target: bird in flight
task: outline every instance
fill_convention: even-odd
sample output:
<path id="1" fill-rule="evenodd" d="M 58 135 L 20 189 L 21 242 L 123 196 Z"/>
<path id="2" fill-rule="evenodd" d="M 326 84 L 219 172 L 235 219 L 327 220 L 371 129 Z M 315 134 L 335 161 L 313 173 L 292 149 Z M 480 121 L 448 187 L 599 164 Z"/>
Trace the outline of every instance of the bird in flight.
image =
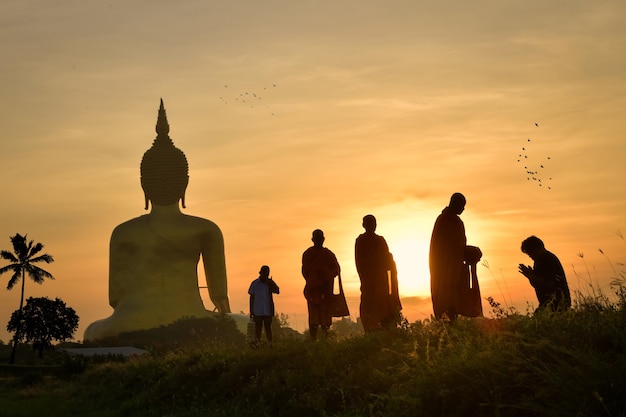
<path id="1" fill-rule="evenodd" d="M 244 104 L 247 108 L 251 109 L 255 109 L 262 108 L 259 103 L 262 99 L 265 102 L 268 102 L 263 98 L 268 98 L 264 93 L 263 97 L 253 90 L 240 90 L 240 92 L 235 94 L 229 98 L 224 95 L 219 97 L 220 100 L 224 105 L 229 103 Z M 224 84 L 224 88 L 228 88 L 232 93 L 238 90 L 238 87 L 230 88 L 234 86 L 228 84 Z M 254 101 L 258 101 L 258 107 L 250 103 Z M 271 83 L 271 87 L 277 87 L 277 83 Z M 264 85 L 263 90 L 267 91 L 268 87 Z M 269 108 L 269 105 L 265 105 L 264 108 Z M 271 114 L 273 116 L 276 114 L 272 111 Z"/>

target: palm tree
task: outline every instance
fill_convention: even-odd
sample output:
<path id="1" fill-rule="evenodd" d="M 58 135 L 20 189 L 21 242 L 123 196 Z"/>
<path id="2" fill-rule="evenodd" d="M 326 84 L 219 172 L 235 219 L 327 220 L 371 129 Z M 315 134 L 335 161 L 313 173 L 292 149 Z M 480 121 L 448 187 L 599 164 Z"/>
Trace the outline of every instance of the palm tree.
<path id="1" fill-rule="evenodd" d="M 14 272 L 8 283 L 7 289 L 11 290 L 20 279 L 22 280 L 21 291 L 20 306 L 18 310 L 22 315 L 24 299 L 25 279 L 27 274 L 34 281 L 39 284 L 43 283 L 44 278 L 55 279 L 50 273 L 33 264 L 41 262 L 50 263 L 54 261 L 53 257 L 50 254 L 36 255 L 43 249 L 44 245 L 40 243 L 35 244 L 32 240 L 27 243 L 27 235 L 16 234 L 10 238 L 13 247 L 14 253 L 4 250 L 0 251 L 0 257 L 13 263 L 0 268 L 0 276 L 6 272 L 10 271 Z M 15 333 L 11 357 L 9 363 L 13 364 L 15 361 L 15 355 L 18 342 L 21 337 L 21 326 L 18 325 Z"/>

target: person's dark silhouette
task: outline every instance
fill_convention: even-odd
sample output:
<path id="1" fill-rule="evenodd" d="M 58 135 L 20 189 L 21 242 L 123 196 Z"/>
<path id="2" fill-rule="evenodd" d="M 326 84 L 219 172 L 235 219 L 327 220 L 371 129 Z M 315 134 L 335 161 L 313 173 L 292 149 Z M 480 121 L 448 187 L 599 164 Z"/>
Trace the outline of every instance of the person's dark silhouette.
<path id="1" fill-rule="evenodd" d="M 445 317 L 451 320 L 455 320 L 459 314 L 474 316 L 483 314 L 480 304 L 480 296 L 478 291 L 478 305 L 474 310 L 479 309 L 479 314 L 467 313 L 464 307 L 469 301 L 465 299 L 469 285 L 469 270 L 464 261 L 466 254 L 466 238 L 464 224 L 459 216 L 464 210 L 466 203 L 466 198 L 460 193 L 454 193 L 451 197 L 449 204 L 437 218 L 433 230 L 430 243 L 429 262 L 431 281 L 431 293 L 434 315 L 438 319 Z M 480 258 L 479 252 L 472 251 L 471 264 L 475 267 L 476 263 Z"/>
<path id="2" fill-rule="evenodd" d="M 302 255 L 302 274 L 306 281 L 304 291 L 304 295 L 307 301 L 309 317 L 309 332 L 312 339 L 316 340 L 318 328 L 321 327 L 325 336 L 332 324 L 332 315 L 330 307 L 333 292 L 334 278 L 340 274 L 340 266 L 334 253 L 323 246 L 325 239 L 323 231 L 319 229 L 312 231 L 312 240 L 314 245 L 308 248 Z"/>
<path id="3" fill-rule="evenodd" d="M 555 311 L 568 309 L 571 305 L 571 300 L 570 293 L 564 270 L 557 256 L 546 249 L 542 240 L 535 236 L 530 236 L 521 243 L 521 251 L 529 256 L 534 262 L 534 266 L 532 267 L 519 263 L 519 272 L 526 276 L 535 290 L 539 303 L 537 310 L 548 309 Z"/>
<path id="4" fill-rule="evenodd" d="M 385 326 L 394 312 L 390 307 L 390 280 L 389 271 L 396 270 L 387 243 L 383 237 L 375 234 L 377 224 L 374 216 L 370 214 L 365 216 L 362 224 L 366 232 L 358 236 L 355 243 L 355 258 L 357 271 L 361 282 L 361 292 L 360 315 L 364 330 L 368 332 Z"/>
<path id="5" fill-rule="evenodd" d="M 272 346 L 273 338 L 271 326 L 275 312 L 275 308 L 272 294 L 279 294 L 280 291 L 278 286 L 269 274 L 270 270 L 269 266 L 263 265 L 260 269 L 258 278 L 252 281 L 248 291 L 250 298 L 249 302 L 250 306 L 250 317 L 254 320 L 255 326 L 255 343 L 260 342 L 263 327 L 266 333 L 266 337 L 269 345 Z"/>

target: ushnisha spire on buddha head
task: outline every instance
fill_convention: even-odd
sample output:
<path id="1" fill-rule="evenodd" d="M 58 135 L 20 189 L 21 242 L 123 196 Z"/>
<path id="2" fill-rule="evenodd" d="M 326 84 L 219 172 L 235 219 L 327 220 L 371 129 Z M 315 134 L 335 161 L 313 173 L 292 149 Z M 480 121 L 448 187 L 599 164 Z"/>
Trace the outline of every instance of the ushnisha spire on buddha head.
<path id="1" fill-rule="evenodd" d="M 156 127 L 157 136 L 154 141 L 151 148 L 144 153 L 140 166 L 141 182 L 145 197 L 145 210 L 149 208 L 149 200 L 154 205 L 171 205 L 181 200 L 183 209 L 185 206 L 185 193 L 188 182 L 188 163 L 184 153 L 179 149 L 175 147 L 169 135 L 169 126 L 162 99 L 161 98 Z"/>

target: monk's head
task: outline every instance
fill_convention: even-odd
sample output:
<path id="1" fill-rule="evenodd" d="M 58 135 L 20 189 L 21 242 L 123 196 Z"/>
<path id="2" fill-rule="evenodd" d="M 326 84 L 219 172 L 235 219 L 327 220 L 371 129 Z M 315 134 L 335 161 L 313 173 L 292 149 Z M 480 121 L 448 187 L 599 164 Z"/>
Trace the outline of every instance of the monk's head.
<path id="1" fill-rule="evenodd" d="M 318 229 L 317 229 L 312 232 L 312 240 L 315 246 L 320 247 L 322 246 L 325 240 L 324 234 L 322 230 Z"/>
<path id="2" fill-rule="evenodd" d="M 362 225 L 364 228 L 366 232 L 368 232 L 372 233 L 376 230 L 377 224 L 376 219 L 373 215 L 369 214 L 365 216 L 364 215 Z"/>
<path id="3" fill-rule="evenodd" d="M 466 200 L 463 194 L 457 192 L 452 195 L 450 201 L 449 206 L 452 211 L 456 214 L 461 214 L 464 210 L 466 204 Z"/>
<path id="4" fill-rule="evenodd" d="M 162 100 L 156 126 L 157 136 L 153 143 L 152 147 L 145 152 L 141 162 L 140 170 L 141 174 L 141 183 L 145 197 L 145 207 L 147 211 L 149 200 L 154 205 L 170 205 L 182 200 L 182 206 L 185 207 L 184 197 L 188 182 L 188 164 L 184 153 L 179 149 L 175 147 L 169 136 L 169 128 Z"/>

